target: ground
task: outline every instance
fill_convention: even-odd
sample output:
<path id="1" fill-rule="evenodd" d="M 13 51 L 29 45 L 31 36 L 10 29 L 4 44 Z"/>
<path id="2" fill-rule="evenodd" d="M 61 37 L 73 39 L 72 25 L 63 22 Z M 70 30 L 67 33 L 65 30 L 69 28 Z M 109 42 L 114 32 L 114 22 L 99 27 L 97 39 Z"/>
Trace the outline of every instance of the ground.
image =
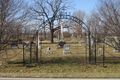
<path id="1" fill-rule="evenodd" d="M 2 58 L 0 60 L 1 61 L 6 63 L 0 66 L 0 77 L 43 77 L 47 77 L 57 78 L 55 77 L 64 78 L 66 77 L 71 78 L 71 77 L 78 78 L 87 78 L 108 78 L 120 78 L 120 58 L 120 53 L 113 53 L 113 49 L 112 47 L 108 47 L 103 43 L 100 44 L 105 45 L 105 64 L 103 68 L 103 57 L 97 55 L 97 63 L 95 64 L 96 63 L 89 64 L 89 59 L 88 48 L 87 51 L 87 58 L 86 55 L 86 50 L 84 50 L 85 45 L 84 42 L 81 46 L 78 44 L 75 45 L 71 43 L 69 43 L 71 52 L 73 53 L 69 54 L 63 54 L 63 48 L 59 49 L 57 49 L 57 44 L 53 44 L 49 43 L 50 44 L 42 44 L 42 50 L 39 49 L 39 60 L 38 63 L 35 63 L 35 56 L 32 57 L 32 60 L 33 58 L 31 65 L 29 62 L 30 56 L 29 50 L 25 50 L 25 59 L 26 63 L 24 67 L 23 64 L 23 52 L 22 47 L 21 45 L 21 49 L 7 50 L 10 53 L 7 55 L 2 55 L 1 53 Z M 48 54 L 45 54 L 44 51 L 47 50 L 48 45 L 51 49 L 52 53 Z M 32 55 L 34 55 L 34 51 L 33 49 Z M 100 55 L 102 53 L 98 51 Z M 41 51 L 42 53 L 41 55 L 40 53 Z M 13 56 L 14 54 L 15 56 L 15 57 Z M 6 59 L 7 58 L 9 59 Z"/>

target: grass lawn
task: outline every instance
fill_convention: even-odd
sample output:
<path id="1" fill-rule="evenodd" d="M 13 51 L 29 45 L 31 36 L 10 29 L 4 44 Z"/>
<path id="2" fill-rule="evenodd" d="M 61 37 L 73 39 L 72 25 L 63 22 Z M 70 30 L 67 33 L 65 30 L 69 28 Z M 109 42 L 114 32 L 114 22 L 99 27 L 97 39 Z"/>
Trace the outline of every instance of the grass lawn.
<path id="1" fill-rule="evenodd" d="M 87 65 L 86 62 L 86 57 L 85 50 L 83 50 L 84 46 L 84 44 L 83 43 L 81 47 L 79 44 L 76 44 L 74 47 L 74 44 L 69 44 L 70 46 L 71 54 L 63 54 L 63 49 L 57 49 L 57 48 L 56 44 L 42 44 L 42 57 L 43 58 L 39 59 L 39 63 L 33 63 L 30 64 L 28 60 L 29 60 L 29 53 L 26 49 L 25 52 L 26 64 L 23 68 L 22 54 L 23 54 L 22 52 L 14 58 L 6 60 L 1 58 L 0 61 L 6 61 L 9 63 L 0 66 L 0 77 L 36 77 L 57 78 L 55 77 L 62 78 L 98 78 L 120 78 L 120 53 L 113 53 L 113 48 L 109 47 L 108 46 L 107 48 L 105 44 L 105 49 L 107 52 L 105 52 L 105 62 L 106 68 L 103 67 L 102 61 L 102 57 L 97 56 L 97 60 L 99 58 L 101 59 L 101 63 L 93 64 L 88 64 L 88 56 L 89 54 L 87 52 Z M 45 54 L 44 51 L 47 50 L 48 45 L 51 49 L 52 53 L 50 54 Z M 8 56 L 2 56 L 5 57 L 13 57 L 10 55 Z M 17 53 L 21 51 L 22 49 L 20 51 L 16 50 Z M 39 51 L 39 57 L 40 55 L 40 49 Z M 9 51 L 7 52 L 11 52 L 9 54 L 13 52 Z M 32 58 L 34 59 L 34 57 Z M 32 61 L 34 62 L 34 60 Z"/>

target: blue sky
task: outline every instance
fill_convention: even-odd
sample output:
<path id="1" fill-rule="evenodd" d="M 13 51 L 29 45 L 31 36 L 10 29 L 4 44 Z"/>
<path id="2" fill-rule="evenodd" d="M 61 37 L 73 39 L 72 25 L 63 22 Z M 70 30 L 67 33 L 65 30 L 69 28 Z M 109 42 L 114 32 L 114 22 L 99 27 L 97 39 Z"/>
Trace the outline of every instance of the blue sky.
<path id="1" fill-rule="evenodd" d="M 74 11 L 82 10 L 86 12 L 86 14 L 90 14 L 90 10 L 91 10 L 95 7 L 98 0 L 72 0 L 74 5 L 76 5 L 74 7 L 75 9 L 70 10 L 72 14 Z M 25 0 L 29 2 L 30 1 L 32 0 Z"/>
<path id="2" fill-rule="evenodd" d="M 82 10 L 86 12 L 86 14 L 90 14 L 90 10 L 94 9 L 94 7 L 95 7 L 98 0 L 73 0 L 73 1 L 75 5 L 74 8 L 75 6 L 75 11 L 80 10 Z"/>

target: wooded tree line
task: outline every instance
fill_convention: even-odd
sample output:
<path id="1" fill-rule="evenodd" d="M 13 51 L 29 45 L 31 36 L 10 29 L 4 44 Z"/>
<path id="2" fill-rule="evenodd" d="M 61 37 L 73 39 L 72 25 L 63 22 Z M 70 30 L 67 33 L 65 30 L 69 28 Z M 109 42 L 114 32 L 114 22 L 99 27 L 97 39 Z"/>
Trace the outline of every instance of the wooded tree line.
<path id="1" fill-rule="evenodd" d="M 99 2 L 95 8 L 91 13 L 91 15 L 87 21 L 87 25 L 89 25 L 91 29 L 92 34 L 98 38 L 102 37 L 104 38 L 106 36 L 118 36 L 119 38 L 120 34 L 120 1 L 118 0 L 99 0 Z"/>
<path id="2" fill-rule="evenodd" d="M 71 9 L 71 11 L 74 7 L 74 5 L 72 1 L 75 1 L 73 0 L 30 0 L 29 2 L 25 0 L 0 0 L 0 45 L 1 43 L 0 48 L 2 45 L 2 43 L 6 43 L 10 40 L 14 38 L 16 39 L 20 39 L 20 37 L 23 33 L 26 34 L 30 34 L 36 32 L 36 31 L 38 27 L 43 27 L 43 34 L 47 34 L 46 32 L 49 30 L 51 35 L 51 42 L 53 42 L 53 36 L 54 32 L 52 31 L 55 25 L 61 23 L 56 23 L 58 22 L 54 20 L 55 16 L 60 14 L 60 12 L 65 10 L 68 11 Z M 113 35 L 120 36 L 120 1 L 118 0 L 98 0 L 98 2 L 96 5 L 95 9 L 91 11 L 91 15 L 87 15 L 84 11 L 80 10 L 74 12 L 72 15 L 78 18 L 84 22 L 88 25 L 91 31 L 91 35 L 92 34 L 97 38 L 105 37 L 105 36 L 109 35 Z M 76 23 L 72 21 L 68 21 L 67 24 L 69 27 L 69 33 L 72 32 L 76 32 L 78 36 L 82 34 L 82 30 L 81 26 Z M 46 26 L 38 26 L 46 20 L 48 20 L 48 23 L 50 23 Z M 46 35 L 44 35 L 44 39 L 46 39 L 45 36 Z M 54 19 L 49 19 L 52 18 Z M 47 31 L 45 30 L 48 29 Z"/>

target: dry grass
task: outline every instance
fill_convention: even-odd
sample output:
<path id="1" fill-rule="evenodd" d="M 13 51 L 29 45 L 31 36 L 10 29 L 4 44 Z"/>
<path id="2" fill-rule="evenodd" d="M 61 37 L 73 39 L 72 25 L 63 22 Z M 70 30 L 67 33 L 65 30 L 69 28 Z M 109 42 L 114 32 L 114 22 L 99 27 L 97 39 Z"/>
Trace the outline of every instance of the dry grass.
<path id="1" fill-rule="evenodd" d="M 22 56 L 23 52 L 21 52 L 18 56 L 18 57 L 13 58 L 9 60 L 8 59 L 8 64 L 4 65 L 0 67 L 0 76 L 7 77 L 77 77 L 86 77 L 90 78 L 95 77 L 101 78 L 99 77 L 110 77 L 115 78 L 120 76 L 120 58 L 116 58 L 119 57 L 120 57 L 120 53 L 113 53 L 113 48 L 109 47 L 105 47 L 105 50 L 109 52 L 110 53 L 105 52 L 105 61 L 110 63 L 105 63 L 106 67 L 107 68 L 103 68 L 102 63 L 96 64 L 97 65 L 91 64 L 86 64 L 86 57 L 85 50 L 82 49 L 86 46 L 83 43 L 81 47 L 78 43 L 75 47 L 74 44 L 69 44 L 70 46 L 71 54 L 63 54 L 63 49 L 57 49 L 57 44 L 42 44 L 42 58 L 40 58 L 40 49 L 39 52 L 39 63 L 40 64 L 34 63 L 29 64 L 29 56 L 30 54 L 28 50 L 25 50 L 25 54 L 26 62 L 27 63 L 24 68 L 22 58 L 23 58 Z M 45 54 L 44 51 L 46 51 L 48 46 L 49 48 L 50 46 L 52 53 L 50 54 Z M 97 60 L 101 59 L 101 63 L 102 61 L 102 57 L 97 56 Z M 23 49 L 16 49 L 17 54 L 18 52 L 22 50 Z M 15 56 L 15 53 L 12 53 L 11 49 L 10 51 L 9 49 L 9 54 L 14 54 Z M 88 59 L 89 53 L 88 55 L 87 53 L 87 61 Z M 32 52 L 32 54 L 33 56 L 35 52 Z M 113 56 L 109 55 L 112 54 Z M 13 56 L 8 56 L 10 57 L 14 56 L 12 55 Z M 34 57 L 32 58 L 34 59 Z M 34 60 L 32 61 L 34 62 Z"/>

